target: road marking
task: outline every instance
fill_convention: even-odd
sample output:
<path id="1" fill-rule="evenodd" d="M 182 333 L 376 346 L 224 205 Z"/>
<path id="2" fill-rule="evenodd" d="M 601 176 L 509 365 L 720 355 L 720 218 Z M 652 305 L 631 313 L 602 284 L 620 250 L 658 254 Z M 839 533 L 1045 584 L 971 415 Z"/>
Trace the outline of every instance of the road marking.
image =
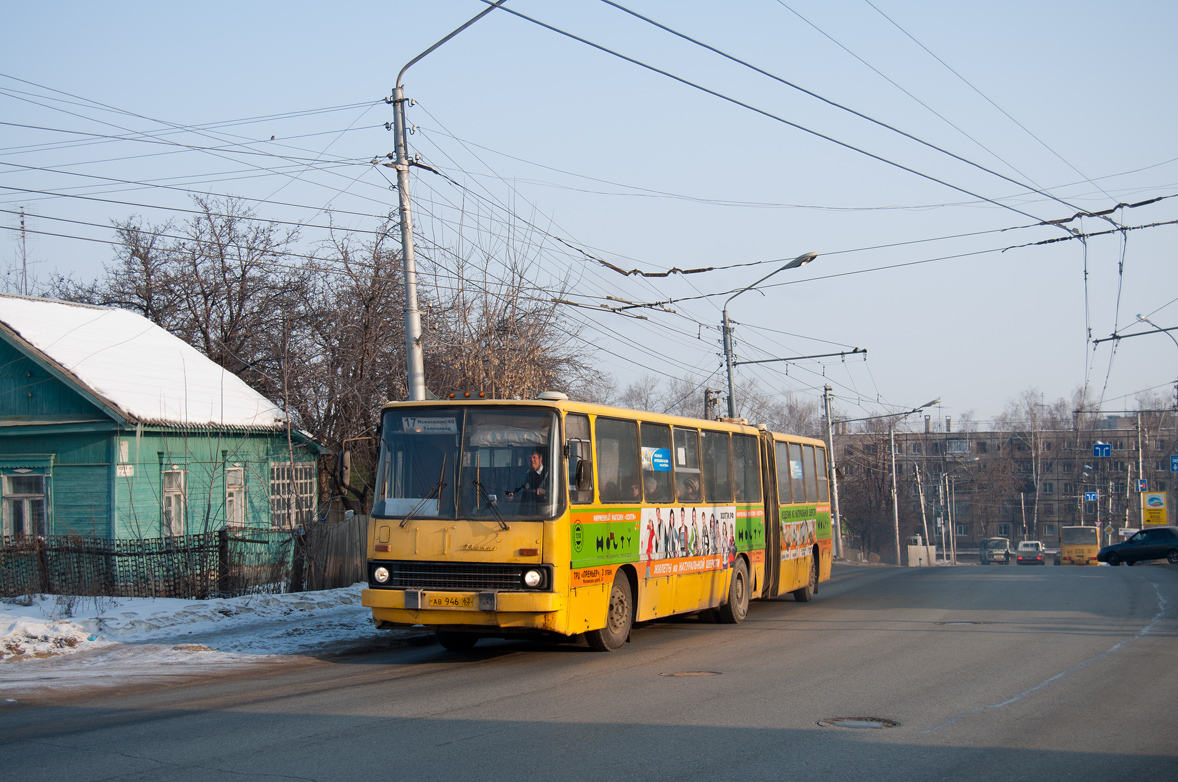
<path id="1" fill-rule="evenodd" d="M 952 725 L 965 718 L 986 710 L 1002 708 L 1022 700 L 1036 692 L 1063 678 L 1111 655 L 1133 641 L 1148 635 L 1162 618 L 1165 612 L 1166 601 L 1157 584 L 1147 580 L 1154 588 L 1158 601 L 1158 610 L 1151 620 L 1136 634 L 1120 641 L 1104 652 L 1081 662 L 1072 667 L 1050 677 L 1037 685 L 1001 702 L 982 706 L 954 717 L 938 726 L 922 731 L 918 735 L 926 735 Z"/>

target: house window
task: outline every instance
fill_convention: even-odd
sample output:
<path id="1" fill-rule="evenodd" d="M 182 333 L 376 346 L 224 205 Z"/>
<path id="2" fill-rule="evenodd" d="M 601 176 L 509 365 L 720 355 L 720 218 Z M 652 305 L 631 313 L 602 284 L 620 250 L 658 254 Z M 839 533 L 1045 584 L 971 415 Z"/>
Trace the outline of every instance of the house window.
<path id="1" fill-rule="evenodd" d="M 955 454 L 966 454 L 969 452 L 968 445 L 968 441 L 960 439 L 956 439 L 947 441 L 948 453 Z"/>
<path id="2" fill-rule="evenodd" d="M 1054 503 L 1044 503 L 1044 511 L 1045 515 L 1054 515 L 1055 512 L 1054 507 Z"/>
<path id="3" fill-rule="evenodd" d="M 1049 522 L 1043 524 L 1043 531 L 1045 537 L 1052 537 L 1056 536 L 1056 524 Z"/>
<path id="4" fill-rule="evenodd" d="M 977 453 L 982 454 L 987 453 L 987 443 L 983 441 L 976 442 Z"/>
<path id="5" fill-rule="evenodd" d="M 1156 491 L 1161 492 L 1165 492 L 1167 489 L 1167 485 L 1165 481 L 1160 480 L 1155 482 L 1156 484 Z"/>
<path id="6" fill-rule="evenodd" d="M 275 462 L 271 464 L 270 494 L 272 515 L 271 522 L 273 528 L 289 528 L 308 525 L 313 521 L 315 508 L 314 478 L 315 462 Z"/>
<path id="7" fill-rule="evenodd" d="M 1005 523 L 998 523 L 997 526 L 997 536 L 1010 538 L 1010 525 Z"/>
<path id="8" fill-rule="evenodd" d="M 1073 472 L 1074 468 L 1074 464 L 1071 462 L 1063 462 L 1061 465 L 1061 470 L 1065 473 L 1069 473 Z"/>
<path id="9" fill-rule="evenodd" d="M 963 524 L 956 524 L 956 535 L 959 537 L 967 536 L 968 534 L 967 525 Z"/>
<path id="10" fill-rule="evenodd" d="M 48 534 L 47 525 L 46 474 L 12 474 L 3 477 L 3 535 L 8 536 L 21 537 L 44 536 Z"/>
<path id="11" fill-rule="evenodd" d="M 162 474 L 163 496 L 164 536 L 179 536 L 185 534 L 186 503 L 185 492 L 185 472 L 181 470 L 165 470 Z"/>
<path id="12" fill-rule="evenodd" d="M 1051 482 L 1045 482 L 1043 485 L 1043 492 L 1046 494 L 1050 494 L 1054 493 L 1054 484 Z"/>
<path id="13" fill-rule="evenodd" d="M 240 467 L 230 467 L 225 470 L 225 488 L 226 492 L 225 503 L 225 516 L 227 526 L 245 526 L 245 502 L 244 469 Z"/>
<path id="14" fill-rule="evenodd" d="M 913 443 L 910 447 L 910 454 L 922 454 L 922 443 Z"/>

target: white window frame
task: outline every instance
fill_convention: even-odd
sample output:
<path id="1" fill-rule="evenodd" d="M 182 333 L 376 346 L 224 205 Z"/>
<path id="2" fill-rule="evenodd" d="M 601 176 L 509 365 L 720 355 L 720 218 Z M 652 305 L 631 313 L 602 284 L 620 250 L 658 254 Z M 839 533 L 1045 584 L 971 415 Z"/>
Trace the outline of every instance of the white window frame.
<path id="1" fill-rule="evenodd" d="M 186 492 L 186 471 L 181 469 L 164 469 L 161 474 L 162 514 L 162 522 L 165 536 L 181 536 L 185 534 L 186 511 L 187 507 Z"/>
<path id="2" fill-rule="evenodd" d="M 296 527 L 309 525 L 315 519 L 316 497 L 315 488 L 316 466 L 315 461 L 276 461 L 271 463 L 270 491 L 271 513 L 271 527 L 277 529 L 290 529 Z"/>
<path id="3" fill-rule="evenodd" d="M 225 517 L 226 525 L 232 527 L 245 527 L 246 514 L 245 469 L 239 466 L 225 467 Z"/>
<path id="4" fill-rule="evenodd" d="M 3 475 L 1 490 L 3 494 L 3 535 L 14 537 L 42 537 L 48 535 L 48 475 L 44 473 L 17 472 Z M 15 490 L 12 484 L 13 479 L 41 478 L 41 492 L 20 492 Z M 31 522 L 36 528 L 31 530 L 27 528 L 17 529 L 17 516 L 23 519 L 26 526 Z M 40 508 L 39 515 L 35 509 L 39 501 Z"/>

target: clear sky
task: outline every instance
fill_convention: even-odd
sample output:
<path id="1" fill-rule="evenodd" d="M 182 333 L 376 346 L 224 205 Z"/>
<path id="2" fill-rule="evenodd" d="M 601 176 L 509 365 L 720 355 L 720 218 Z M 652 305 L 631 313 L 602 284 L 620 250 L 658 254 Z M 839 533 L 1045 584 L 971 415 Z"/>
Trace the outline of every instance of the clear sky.
<path id="1" fill-rule="evenodd" d="M 406 72 L 412 150 L 445 177 L 418 168 L 412 186 L 422 242 L 465 253 L 526 259 L 535 283 L 581 305 L 563 313 L 601 367 L 624 385 L 644 375 L 681 378 L 722 389 L 721 308 L 728 297 L 806 251 L 819 259 L 740 295 L 730 306 L 738 362 L 866 349 L 863 356 L 739 366 L 737 379 L 815 399 L 829 382 L 843 416 L 873 415 L 944 398 L 935 416 L 990 418 L 1020 391 L 1034 386 L 1050 401 L 1083 386 L 1110 411 L 1131 408 L 1142 391 L 1173 396 L 1178 347 L 1162 333 L 1093 345 L 1090 339 L 1145 331 L 1138 312 L 1165 328 L 1177 326 L 1178 149 L 1175 144 L 1178 5 L 1160 0 L 942 3 L 922 0 L 746 0 L 740 3 L 627 1 L 623 6 L 819 96 L 804 93 L 597 0 L 508 0 L 506 7 L 673 75 L 675 80 L 498 9 Z M 241 196 L 264 218 L 296 222 L 308 249 L 324 239 L 327 222 L 370 231 L 395 204 L 391 171 L 370 161 L 393 150 L 388 97 L 400 67 L 485 7 L 479 0 L 397 0 L 381 3 L 211 2 L 195 6 L 141 2 L 8 4 L 0 63 L 1 264 L 22 264 L 18 210 L 27 209 L 27 254 L 34 277 L 60 272 L 92 280 L 112 256 L 110 222 L 138 214 L 151 223 L 185 219 L 194 192 Z M 638 320 L 601 310 L 609 297 L 637 303 L 672 302 Z M 711 272 L 661 278 L 622 276 L 596 259 L 627 269 L 714 268 Z M 1052 226 L 1041 223 L 1157 198 L 1158 202 Z M 906 132 L 917 142 L 823 100 Z"/>

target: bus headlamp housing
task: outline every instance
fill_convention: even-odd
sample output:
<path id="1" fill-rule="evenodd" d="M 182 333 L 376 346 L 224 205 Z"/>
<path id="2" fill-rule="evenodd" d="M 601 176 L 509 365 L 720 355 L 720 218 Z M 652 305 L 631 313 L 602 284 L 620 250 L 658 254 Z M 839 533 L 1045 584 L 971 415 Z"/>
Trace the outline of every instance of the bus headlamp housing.
<path id="1" fill-rule="evenodd" d="M 544 572 L 537 569 L 529 569 L 524 573 L 523 578 L 524 585 L 529 588 L 536 588 L 544 584 Z"/>
<path id="2" fill-rule="evenodd" d="M 387 583 L 390 577 L 389 571 L 386 567 L 378 566 L 372 571 L 373 579 L 378 583 L 382 584 Z"/>

